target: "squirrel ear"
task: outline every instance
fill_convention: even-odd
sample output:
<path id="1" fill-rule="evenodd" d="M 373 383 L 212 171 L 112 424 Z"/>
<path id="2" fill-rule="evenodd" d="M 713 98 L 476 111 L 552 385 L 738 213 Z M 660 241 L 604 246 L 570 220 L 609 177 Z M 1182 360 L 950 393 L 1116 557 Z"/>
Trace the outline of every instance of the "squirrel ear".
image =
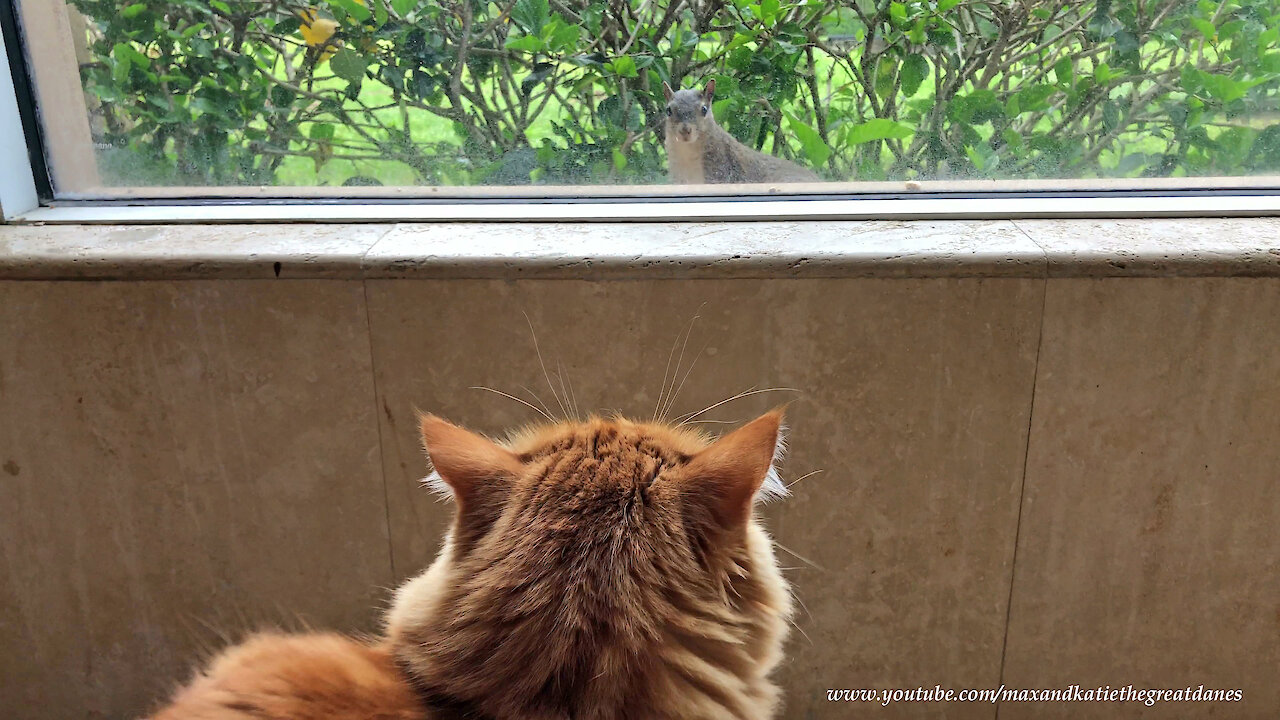
<path id="1" fill-rule="evenodd" d="M 674 93 L 671 87 L 668 83 L 664 81 L 663 84 L 663 92 L 666 100 L 670 101 Z"/>
<path id="2" fill-rule="evenodd" d="M 710 103 L 714 96 L 715 84 L 715 80 L 713 79 L 708 81 L 702 94 L 705 103 Z"/>

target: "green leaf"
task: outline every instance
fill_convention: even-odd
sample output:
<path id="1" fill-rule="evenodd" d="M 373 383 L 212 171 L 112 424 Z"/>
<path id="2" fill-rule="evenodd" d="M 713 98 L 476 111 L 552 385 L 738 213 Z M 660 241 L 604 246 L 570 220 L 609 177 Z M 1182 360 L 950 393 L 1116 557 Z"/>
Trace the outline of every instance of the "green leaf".
<path id="1" fill-rule="evenodd" d="M 626 130 L 637 130 L 643 127 L 644 123 L 643 111 L 630 92 L 625 97 L 621 94 L 610 95 L 602 100 L 597 107 L 597 112 L 601 120 L 612 128 L 620 128 Z M 623 112 L 624 98 L 627 106 L 626 118 L 624 118 Z"/>
<path id="2" fill-rule="evenodd" d="M 937 4 L 937 13 L 944 13 L 958 5 L 961 0 L 939 0 Z"/>
<path id="3" fill-rule="evenodd" d="M 136 3 L 127 6 L 120 10 L 120 16 L 125 19 L 132 19 L 146 11 L 147 7 L 144 3 Z"/>
<path id="4" fill-rule="evenodd" d="M 1251 152 L 1251 165 L 1255 171 L 1273 171 L 1280 170 L 1280 124 L 1274 124 L 1262 130 L 1257 136 L 1252 145 Z"/>
<path id="5" fill-rule="evenodd" d="M 554 52 L 568 52 L 576 47 L 582 32 L 582 28 L 576 25 L 569 24 L 557 13 L 543 30 L 542 36 L 548 49 Z"/>
<path id="6" fill-rule="evenodd" d="M 425 72 L 420 69 L 415 69 L 412 74 L 410 88 L 419 99 L 428 99 L 436 92 L 438 85 L 437 81 L 430 74 Z"/>
<path id="7" fill-rule="evenodd" d="M 116 85 L 124 85 L 128 80 L 132 67 L 131 63 L 126 60 L 122 60 L 117 58 L 112 65 L 112 79 Z"/>
<path id="8" fill-rule="evenodd" d="M 1263 48 L 1270 47 L 1280 41 L 1280 25 L 1276 25 L 1263 31 L 1257 36 L 1256 42 L 1257 48 Z"/>
<path id="9" fill-rule="evenodd" d="M 367 62 L 365 58 L 351 49 L 343 49 L 332 57 L 329 61 L 330 67 L 334 74 L 352 83 L 362 82 L 367 66 Z"/>
<path id="10" fill-rule="evenodd" d="M 272 28 L 272 33 L 277 36 L 290 35 L 298 32 L 301 24 L 301 18 L 296 16 L 291 16 L 277 21 Z M 191 37 L 187 34 L 192 29 L 188 28 L 183 34 L 184 37 Z"/>
<path id="11" fill-rule="evenodd" d="M 964 148 L 967 156 L 970 160 L 976 170 L 980 172 L 989 172 L 995 169 L 999 161 L 999 157 L 993 154 L 985 145 L 979 146 L 968 145 Z"/>
<path id="12" fill-rule="evenodd" d="M 908 40 L 914 45 L 923 45 L 926 41 L 927 36 L 924 17 L 919 17 L 915 22 L 912 27 L 907 33 Z"/>
<path id="13" fill-rule="evenodd" d="M 287 112 L 292 104 L 296 99 L 297 93 L 291 89 L 281 86 L 273 86 L 270 92 L 270 97 L 272 105 L 279 111 Z"/>
<path id="14" fill-rule="evenodd" d="M 890 2 L 889 14 L 891 21 L 896 25 L 900 25 L 906 23 L 907 13 L 905 5 L 901 2 Z"/>
<path id="15" fill-rule="evenodd" d="M 881 97 L 887 99 L 894 91 L 895 67 L 891 61 L 887 58 L 881 60 L 876 70 L 875 89 L 876 94 Z"/>
<path id="16" fill-rule="evenodd" d="M 1069 57 L 1064 57 L 1055 64 L 1053 69 L 1056 81 L 1060 85 L 1064 87 L 1071 87 L 1074 80 L 1074 69 L 1072 61 Z"/>
<path id="17" fill-rule="evenodd" d="M 372 11 L 368 8 L 355 0 L 331 0 L 331 2 L 339 6 L 343 9 L 352 17 L 359 22 L 364 22 L 372 17 Z"/>
<path id="18" fill-rule="evenodd" d="M 151 64 L 151 59 L 141 53 L 129 43 L 123 42 L 117 44 L 113 47 L 112 54 L 117 61 L 127 66 L 131 65 L 139 69 L 144 71 L 148 70 Z"/>
<path id="19" fill-rule="evenodd" d="M 1006 108 L 993 91 L 985 89 L 972 90 L 968 95 L 957 95 L 947 107 L 947 117 L 951 120 L 966 124 L 980 124 L 992 120 L 1005 114 Z"/>
<path id="20" fill-rule="evenodd" d="M 1121 125 L 1121 113 L 1119 105 L 1115 101 L 1109 100 L 1103 104 L 1103 127 L 1108 133 L 1112 132 Z"/>
<path id="21" fill-rule="evenodd" d="M 823 166 L 831 155 L 833 150 L 822 140 L 820 135 L 816 130 L 793 115 L 788 114 L 787 118 L 792 133 L 799 141 L 811 165 L 818 167 Z"/>
<path id="22" fill-rule="evenodd" d="M 1217 30 L 1210 21 L 1199 18 L 1191 18 L 1190 21 L 1205 38 L 1211 41 L 1215 41 L 1217 37 Z"/>
<path id="23" fill-rule="evenodd" d="M 762 21 L 767 24 L 772 24 L 778 14 L 780 6 L 779 0 L 761 0 L 759 7 L 759 16 Z"/>
<path id="24" fill-rule="evenodd" d="M 504 48 L 525 52 L 534 53 L 543 51 L 545 47 L 545 43 L 542 38 L 534 35 L 509 36 Z"/>
<path id="25" fill-rule="evenodd" d="M 924 79 L 928 76 L 929 66 L 925 58 L 917 53 L 905 57 L 900 73 L 900 80 L 902 92 L 908 97 L 915 95 Z"/>
<path id="26" fill-rule="evenodd" d="M 391 6 L 397 15 L 404 17 L 419 6 L 421 0 L 391 0 Z"/>
<path id="27" fill-rule="evenodd" d="M 634 61 L 631 57 L 624 55 L 614 59 L 605 65 L 605 69 L 620 77 L 624 77 L 629 78 L 638 76 L 636 65 Z"/>
<path id="28" fill-rule="evenodd" d="M 1033 112 L 1048 109 L 1049 105 L 1048 98 L 1060 90 L 1056 86 L 1045 84 L 1038 84 L 1025 87 L 1015 93 L 1021 112 Z"/>
<path id="29" fill-rule="evenodd" d="M 854 145 L 874 141 L 888 139 L 905 139 L 914 135 L 914 130 L 908 125 L 885 118 L 875 118 L 863 123 L 847 125 L 844 135 L 845 144 Z"/>
<path id="30" fill-rule="evenodd" d="M 510 14 L 511 19 L 527 33 L 535 35 L 539 34 L 550 19 L 549 0 L 517 0 Z"/>
<path id="31" fill-rule="evenodd" d="M 1223 102 L 1230 102 L 1243 98 L 1251 87 L 1266 80 L 1238 81 L 1224 75 L 1200 72 L 1199 79 L 1204 90 L 1213 98 Z"/>
<path id="32" fill-rule="evenodd" d="M 334 125 L 327 123 L 313 123 L 310 127 L 308 134 L 311 139 L 321 141 L 333 140 L 335 134 L 335 129 Z"/>

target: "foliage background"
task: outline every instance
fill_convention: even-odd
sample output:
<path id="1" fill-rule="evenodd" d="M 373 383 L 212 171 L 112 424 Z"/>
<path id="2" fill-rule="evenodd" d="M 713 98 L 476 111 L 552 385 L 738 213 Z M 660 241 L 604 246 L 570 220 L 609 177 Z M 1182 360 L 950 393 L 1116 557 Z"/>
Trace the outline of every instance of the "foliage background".
<path id="1" fill-rule="evenodd" d="M 767 152 L 794 158 L 833 180 L 1186 176 L 1280 172 L 1280 3 L 1273 0 L 1163 0 L 1068 2 L 1005 0 L 801 0 L 315 0 L 315 5 L 289 0 L 69 0 L 88 20 L 89 62 L 81 65 L 105 177 L 119 184 L 413 185 L 662 182 L 666 172 L 661 140 L 662 82 L 688 87 L 716 79 L 715 116 L 739 140 Z"/>

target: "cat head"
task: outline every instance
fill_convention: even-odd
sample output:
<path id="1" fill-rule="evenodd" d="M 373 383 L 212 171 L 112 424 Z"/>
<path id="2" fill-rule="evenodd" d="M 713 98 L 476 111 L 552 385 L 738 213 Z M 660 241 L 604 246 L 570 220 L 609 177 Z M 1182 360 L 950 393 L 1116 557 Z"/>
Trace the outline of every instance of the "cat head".
<path id="1" fill-rule="evenodd" d="M 712 107 L 716 81 L 710 80 L 702 91 L 691 89 L 673 90 L 667 83 L 663 84 L 664 95 L 667 102 L 665 111 L 667 139 L 677 142 L 697 142 L 710 125 L 715 123 Z"/>
<path id="2" fill-rule="evenodd" d="M 699 717 L 724 713 L 741 718 L 768 717 L 777 694 L 766 675 L 777 662 L 790 611 L 790 595 L 753 508 L 761 497 L 786 494 L 773 467 L 781 449 L 782 413 L 775 410 L 718 439 L 667 424 L 598 417 L 531 428 L 499 443 L 428 414 L 421 419 L 422 438 L 435 470 L 428 482 L 456 502 L 456 516 L 439 558 L 426 573 L 400 589 L 387 624 L 397 656 L 430 701 L 441 706 L 457 705 L 482 718 Z"/>

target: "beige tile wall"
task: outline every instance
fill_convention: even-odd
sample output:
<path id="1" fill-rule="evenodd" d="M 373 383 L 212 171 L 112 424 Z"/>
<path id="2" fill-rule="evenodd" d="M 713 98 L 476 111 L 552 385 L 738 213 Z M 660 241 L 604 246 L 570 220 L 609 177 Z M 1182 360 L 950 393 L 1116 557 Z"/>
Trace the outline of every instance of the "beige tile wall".
<path id="1" fill-rule="evenodd" d="M 0 283 L 0 646 L 0 718 L 134 718 L 186 674 L 203 650 L 260 623 L 374 629 L 383 588 L 391 582 L 363 288 L 358 282 L 199 281 L 171 283 Z"/>
<path id="2" fill-rule="evenodd" d="M 429 562 L 451 510 L 416 485 L 424 466 L 412 422 L 419 407 L 494 433 L 537 416 L 527 408 L 469 385 L 520 394 L 526 385 L 553 406 L 528 330 L 532 322 L 550 375 L 562 370 L 580 407 L 652 414 L 673 342 L 697 314 L 683 366 L 705 346 L 671 410 L 693 411 L 746 388 L 784 386 L 802 390 L 745 398 L 702 417 L 732 422 L 792 398 L 790 479 L 821 469 L 794 487 L 794 498 L 766 509 L 804 609 L 782 673 L 790 717 L 1088 717 L 1187 716 L 1186 707 L 929 705 L 857 706 L 826 703 L 826 688 L 1200 684 L 1245 688 L 1245 703 L 1214 707 L 1214 717 L 1274 717 L 1280 710 L 1273 670 L 1280 665 L 1280 502 L 1275 501 L 1280 407 L 1280 280 L 842 279 L 838 280 L 368 280 L 0 283 L 0 714 L 12 718 L 131 717 L 188 673 L 200 650 L 261 621 L 370 630 L 387 587 Z"/>
<path id="3" fill-rule="evenodd" d="M 1049 283 L 1013 594 L 1005 682 L 1017 687 L 1114 686 L 1244 688 L 1244 700 L 1238 707 L 1162 704 L 1142 709 L 1141 717 L 1280 717 L 1280 281 L 1261 279 L 1212 280 L 1060 280 Z M 1001 718 L 1112 716 L 1099 709 L 1038 704 L 1009 706 Z"/>

